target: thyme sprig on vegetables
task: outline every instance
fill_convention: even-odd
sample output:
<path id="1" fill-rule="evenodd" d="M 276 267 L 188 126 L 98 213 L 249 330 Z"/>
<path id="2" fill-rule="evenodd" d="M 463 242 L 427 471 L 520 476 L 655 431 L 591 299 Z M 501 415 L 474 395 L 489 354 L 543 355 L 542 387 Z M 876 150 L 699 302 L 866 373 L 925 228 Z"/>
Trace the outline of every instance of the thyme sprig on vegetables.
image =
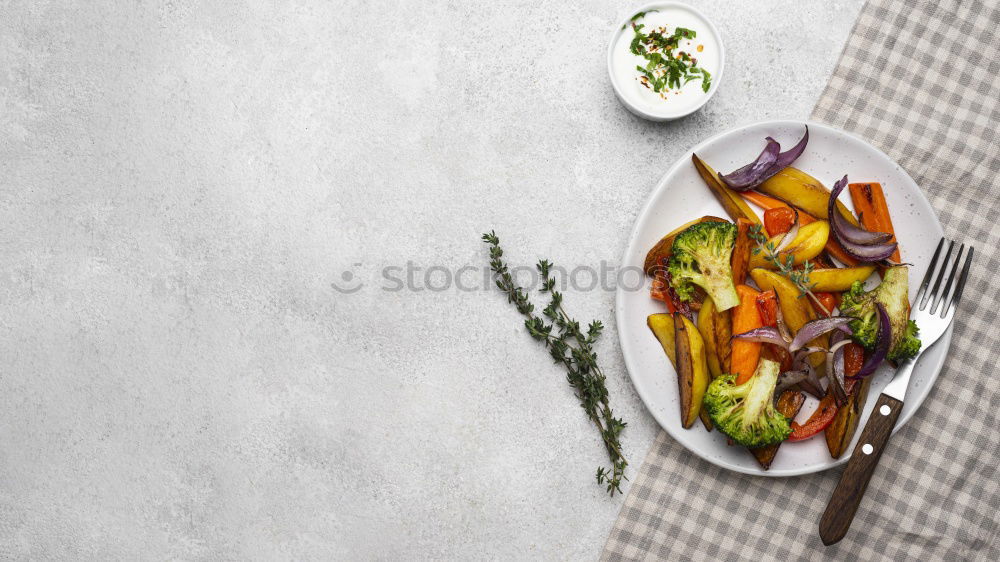
<path id="1" fill-rule="evenodd" d="M 681 40 L 695 38 L 697 34 L 694 30 L 677 27 L 672 34 L 667 34 L 666 29 L 662 27 L 652 30 L 648 34 L 643 32 L 644 24 L 632 22 L 632 27 L 635 34 L 630 45 L 632 54 L 645 58 L 647 62 L 645 67 L 636 65 L 637 70 L 641 75 L 644 85 L 659 93 L 668 88 L 678 89 L 689 82 L 698 79 L 702 80 L 702 90 L 707 93 L 711 86 L 711 74 L 703 68 L 697 66 L 699 61 L 688 53 L 678 49 Z"/>
<path id="2" fill-rule="evenodd" d="M 563 295 L 554 289 L 556 281 L 551 273 L 553 265 L 546 260 L 539 261 L 536 266 L 542 281 L 540 292 L 549 294 L 551 300 L 540 316 L 536 314 L 526 291 L 516 284 L 504 260 L 499 238 L 492 232 L 482 235 L 482 240 L 489 245 L 491 267 L 497 287 L 506 294 L 507 298 L 525 318 L 524 324 L 531 337 L 543 343 L 556 363 L 563 365 L 567 372 L 567 378 L 588 417 L 598 429 L 610 459 L 611 467 L 598 467 L 596 475 L 597 483 L 606 485 L 608 494 L 622 493 L 620 488 L 627 462 L 622 452 L 619 437 L 627 423 L 614 416 L 609 404 L 606 378 L 598 364 L 593 346 L 603 331 L 602 323 L 596 320 L 590 323 L 584 333 L 580 324 L 566 313 L 563 307 Z"/>
<path id="3" fill-rule="evenodd" d="M 832 313 L 821 303 L 812 290 L 814 286 L 809 277 L 814 268 L 814 264 L 807 260 L 803 262 L 801 269 L 794 269 L 794 256 L 788 252 L 783 259 L 775 244 L 769 240 L 762 230 L 762 225 L 754 224 L 749 228 L 748 235 L 758 245 L 751 250 L 754 255 L 763 253 L 765 259 L 774 265 L 778 271 L 792 282 L 800 292 L 799 298 L 807 296 L 829 317 Z"/>

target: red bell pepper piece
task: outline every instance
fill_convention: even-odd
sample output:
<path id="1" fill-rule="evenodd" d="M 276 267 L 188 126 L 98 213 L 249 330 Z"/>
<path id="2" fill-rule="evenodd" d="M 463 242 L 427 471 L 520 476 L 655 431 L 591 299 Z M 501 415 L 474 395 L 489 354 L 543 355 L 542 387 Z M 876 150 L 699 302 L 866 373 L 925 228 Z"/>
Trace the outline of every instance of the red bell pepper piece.
<path id="1" fill-rule="evenodd" d="M 815 311 L 825 317 L 831 314 L 838 304 L 834 293 L 826 292 L 814 292 L 814 294 L 822 306 L 822 308 L 819 307 L 815 301 L 810 301 Z"/>
<path id="2" fill-rule="evenodd" d="M 756 299 L 756 304 L 761 320 L 762 326 L 766 326 L 777 327 L 777 321 L 778 301 L 774 290 L 768 290 L 758 295 Z M 792 369 L 793 357 L 786 349 L 774 344 L 764 344 L 764 348 L 767 352 L 767 358 L 776 361 L 780 363 L 782 372 L 787 371 Z"/>
<path id="3" fill-rule="evenodd" d="M 796 214 L 794 210 L 789 207 L 780 207 L 769 209 L 764 212 L 764 222 L 765 228 L 769 236 L 786 233 L 790 230 L 796 219 Z"/>

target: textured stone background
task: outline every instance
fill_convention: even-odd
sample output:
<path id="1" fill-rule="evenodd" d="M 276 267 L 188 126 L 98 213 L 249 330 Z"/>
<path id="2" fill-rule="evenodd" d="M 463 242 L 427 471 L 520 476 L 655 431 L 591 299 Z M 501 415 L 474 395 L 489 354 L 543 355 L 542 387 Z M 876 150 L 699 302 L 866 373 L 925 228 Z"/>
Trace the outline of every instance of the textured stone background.
<path id="1" fill-rule="evenodd" d="M 818 98 L 862 1 L 695 2 L 719 25 L 728 49 L 726 77 L 710 106 L 680 123 L 651 125 L 628 114 L 613 97 L 604 66 L 610 30 L 636 7 L 632 2 L 503 0 L 479 3 L 285 2 L 88 2 L 69 7 L 35 0 L 0 5 L 0 557 L 25 558 L 595 558 L 622 501 L 608 498 L 592 479 L 604 454 L 563 379 L 496 292 L 422 289 L 426 268 L 485 264 L 478 233 L 495 227 L 516 264 L 546 256 L 566 266 L 615 263 L 645 196 L 675 157 L 702 138 L 739 124 L 769 118 L 804 118 Z M 658 430 L 629 384 L 617 347 L 610 291 L 568 294 L 567 305 L 580 318 L 602 318 L 610 327 L 600 348 L 617 412 L 631 422 L 623 443 L 637 466 Z M 387 291 L 382 269 L 415 266 L 414 290 Z M 436 270 L 430 281 L 441 288 L 446 275 Z M 342 294 L 331 283 L 360 290 Z"/>

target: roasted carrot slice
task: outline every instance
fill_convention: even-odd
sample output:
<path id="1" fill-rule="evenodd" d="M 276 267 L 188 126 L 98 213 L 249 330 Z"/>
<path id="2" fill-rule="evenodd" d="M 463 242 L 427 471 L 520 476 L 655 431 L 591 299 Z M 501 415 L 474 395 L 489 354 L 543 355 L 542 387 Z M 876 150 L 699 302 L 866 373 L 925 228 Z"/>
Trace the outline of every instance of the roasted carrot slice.
<path id="1" fill-rule="evenodd" d="M 894 229 L 883 191 L 880 184 L 876 182 L 853 183 L 848 186 L 855 209 L 859 215 L 861 224 L 868 230 L 878 232 L 885 232 L 893 235 L 892 241 L 896 241 Z M 899 263 L 902 259 L 898 245 L 891 257 L 892 261 Z"/>
<path id="2" fill-rule="evenodd" d="M 744 199 L 757 205 L 766 210 L 777 208 L 788 207 L 788 204 L 780 200 L 755 191 L 747 191 L 739 193 Z"/>
<path id="3" fill-rule="evenodd" d="M 762 326 L 761 320 L 756 301 L 759 291 L 740 283 L 736 288 L 741 303 L 732 309 L 732 331 L 734 335 L 746 332 Z M 751 378 L 756 369 L 761 354 L 761 343 L 732 339 L 732 347 L 730 372 L 736 375 L 736 384 L 742 384 Z"/>

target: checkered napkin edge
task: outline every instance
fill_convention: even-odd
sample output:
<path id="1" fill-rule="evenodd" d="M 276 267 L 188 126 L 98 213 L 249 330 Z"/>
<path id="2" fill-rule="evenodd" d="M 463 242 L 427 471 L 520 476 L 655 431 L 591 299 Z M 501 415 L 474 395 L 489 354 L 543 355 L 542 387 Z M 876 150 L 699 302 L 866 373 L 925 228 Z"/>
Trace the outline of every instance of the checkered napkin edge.
<path id="1" fill-rule="evenodd" d="M 859 559 L 864 560 L 1000 560 L 1000 476 L 1000 431 L 997 412 L 1000 401 L 1000 371 L 994 365 L 1000 345 L 998 284 L 991 282 L 1000 268 L 1000 135 L 1000 5 L 994 1 L 870 0 L 862 10 L 834 72 L 813 113 L 812 118 L 855 133 L 885 151 L 917 181 L 939 215 L 947 236 L 976 246 L 976 257 L 956 323 L 950 355 L 933 391 L 912 420 L 891 441 L 848 535 L 838 544 L 825 548 L 818 538 L 818 521 L 842 470 L 794 478 L 768 479 L 729 472 L 691 455 L 662 431 L 641 467 L 604 548 L 603 560 Z"/>

